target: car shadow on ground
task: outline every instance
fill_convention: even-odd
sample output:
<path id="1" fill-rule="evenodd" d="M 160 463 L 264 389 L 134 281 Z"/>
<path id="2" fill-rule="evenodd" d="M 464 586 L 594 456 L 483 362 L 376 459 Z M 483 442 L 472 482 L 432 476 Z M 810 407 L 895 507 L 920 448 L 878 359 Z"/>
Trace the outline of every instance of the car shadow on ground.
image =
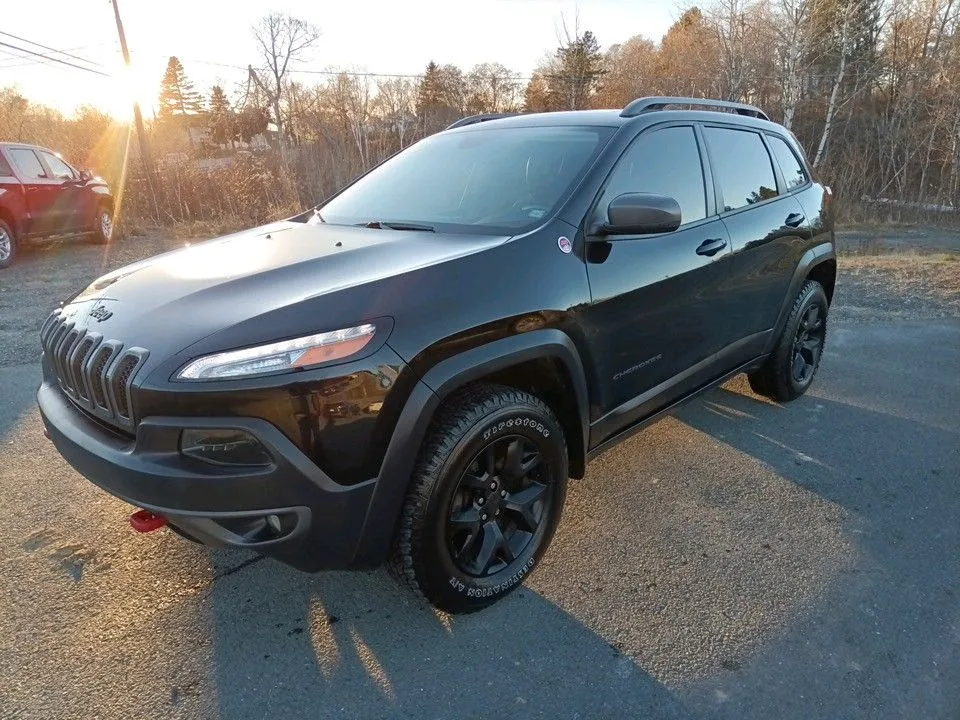
<path id="1" fill-rule="evenodd" d="M 456 618 L 432 611 L 394 583 L 384 571 L 306 576 L 265 560 L 217 579 L 211 598 L 217 691 L 221 717 L 294 716 L 308 711 L 336 717 L 530 717 L 769 717 L 787 712 L 790 716 L 947 716 L 960 699 L 946 675 L 957 675 L 958 516 L 955 485 L 946 476 L 957 471 L 956 433 L 912 419 L 812 396 L 785 407 L 752 396 L 740 379 L 679 411 L 678 418 L 654 427 L 593 463 L 583 489 L 573 489 L 566 523 L 576 514 L 573 528 L 561 533 L 532 584 L 486 612 Z M 615 512 L 629 494 L 641 501 L 651 475 L 666 476 L 685 457 L 714 475 L 690 478 L 697 505 L 727 518 L 717 527 L 686 513 L 683 484 L 675 481 L 669 532 L 645 532 L 643 514 Z M 736 477 L 745 462 L 797 489 L 773 500 L 750 493 L 750 483 L 768 480 Z M 607 468 L 637 465 L 624 487 L 602 487 Z M 691 429 L 702 451 L 731 457 L 706 468 L 690 445 Z M 754 562 L 731 562 L 731 554 L 761 553 Z M 678 570 L 656 565 L 679 552 Z M 661 467 L 642 459 L 657 452 L 665 458 Z M 607 539 L 584 547 L 580 539 L 590 535 Z M 748 526 L 731 537 L 727 523 Z M 638 573 L 622 573 L 626 556 Z M 713 619 L 708 606 L 727 608 Z M 920 459 L 909 448 L 924 448 Z"/>

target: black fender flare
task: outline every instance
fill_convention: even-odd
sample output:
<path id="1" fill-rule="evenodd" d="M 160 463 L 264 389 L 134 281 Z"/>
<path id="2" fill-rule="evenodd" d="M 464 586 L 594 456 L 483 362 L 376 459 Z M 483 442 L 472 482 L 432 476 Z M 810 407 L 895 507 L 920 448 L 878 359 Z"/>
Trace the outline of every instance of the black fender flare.
<path id="1" fill-rule="evenodd" d="M 780 311 L 764 352 L 771 353 L 779 340 L 793 303 L 801 287 L 813 268 L 825 262 L 836 259 L 836 252 L 834 243 L 831 239 L 808 249 L 801 257 L 794 271 L 789 288 L 782 303 Z"/>
<path id="2" fill-rule="evenodd" d="M 534 359 L 552 359 L 561 362 L 569 376 L 579 419 L 581 437 L 568 439 L 568 446 L 576 442 L 580 446 L 571 448 L 571 470 L 581 472 L 588 446 L 589 432 L 588 390 L 582 363 L 577 349 L 569 335 L 556 328 L 545 328 L 504 338 L 470 349 L 441 361 L 428 370 L 416 384 L 407 399 L 386 450 L 354 559 L 353 567 L 374 567 L 388 556 L 390 544 L 421 444 L 436 410 L 444 399 L 457 389 L 494 372 Z"/>

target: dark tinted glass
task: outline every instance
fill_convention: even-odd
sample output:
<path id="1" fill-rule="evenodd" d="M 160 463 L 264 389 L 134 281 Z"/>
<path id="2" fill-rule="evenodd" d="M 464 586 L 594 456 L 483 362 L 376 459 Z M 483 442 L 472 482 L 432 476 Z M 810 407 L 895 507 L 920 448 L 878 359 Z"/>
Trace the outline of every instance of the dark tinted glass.
<path id="1" fill-rule="evenodd" d="M 643 134 L 630 146 L 615 168 L 601 197 L 599 206 L 602 213 L 611 200 L 624 193 L 645 192 L 663 195 L 676 199 L 681 209 L 682 224 L 686 224 L 704 218 L 706 211 L 703 172 L 694 132 L 691 127 L 672 127 Z"/>
<path id="2" fill-rule="evenodd" d="M 779 137 L 767 135 L 768 142 L 786 182 L 788 190 L 804 185 L 808 180 L 807 175 L 802 165 L 786 141 Z"/>
<path id="3" fill-rule="evenodd" d="M 775 176 L 769 155 L 759 134 L 754 132 L 711 127 L 705 127 L 704 131 L 710 151 L 714 174 L 720 186 L 726 211 L 731 210 L 777 196 Z"/>
<path id="4" fill-rule="evenodd" d="M 528 127 L 524 128 L 491 128 L 435 135 L 424 139 L 372 171 L 319 209 L 324 221 L 332 223 L 355 224 L 373 221 L 427 223 L 446 231 L 515 234 L 534 228 L 555 211 L 582 176 L 585 169 L 612 133 L 611 127 Z"/>
<path id="5" fill-rule="evenodd" d="M 11 148 L 8 151 L 15 164 L 24 177 L 31 178 L 38 178 L 45 177 L 45 173 L 39 160 L 32 150 L 21 148 Z"/>

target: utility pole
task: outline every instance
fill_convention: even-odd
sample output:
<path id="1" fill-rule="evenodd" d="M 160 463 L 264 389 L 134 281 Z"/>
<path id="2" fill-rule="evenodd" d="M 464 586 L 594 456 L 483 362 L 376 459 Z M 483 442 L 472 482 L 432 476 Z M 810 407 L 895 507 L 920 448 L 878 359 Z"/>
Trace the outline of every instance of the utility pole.
<path id="1" fill-rule="evenodd" d="M 138 101 L 134 98 L 134 119 L 136 128 L 141 159 L 149 188 L 153 200 L 155 211 L 155 217 L 160 220 L 156 190 L 154 169 L 143 124 L 142 116 Z M 118 6 L 118 0 L 111 0 L 114 11 L 119 38 L 125 66 L 129 72 L 130 66 L 130 58 L 123 27 Z"/>

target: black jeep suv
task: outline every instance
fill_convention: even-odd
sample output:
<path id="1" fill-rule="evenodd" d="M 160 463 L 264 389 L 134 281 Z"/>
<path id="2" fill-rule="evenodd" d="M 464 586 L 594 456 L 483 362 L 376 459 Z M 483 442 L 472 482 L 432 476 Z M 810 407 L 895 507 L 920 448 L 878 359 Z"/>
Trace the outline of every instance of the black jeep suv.
<path id="1" fill-rule="evenodd" d="M 51 314 L 41 329 L 44 378 L 37 397 L 47 432 L 66 460 L 104 490 L 142 509 L 130 519 L 142 531 L 164 524 L 196 541 L 250 548 L 305 570 L 375 566 L 389 559 L 396 573 L 438 607 L 459 613 L 486 607 L 519 585 L 545 552 L 560 518 L 569 477 L 582 477 L 588 459 L 705 389 L 746 371 L 754 390 L 783 402 L 808 389 L 820 361 L 836 270 L 829 189 L 816 183 L 793 135 L 752 106 L 684 98 L 643 98 L 621 110 L 469 118 L 400 152 L 302 216 L 168 253 L 106 274 Z"/>

